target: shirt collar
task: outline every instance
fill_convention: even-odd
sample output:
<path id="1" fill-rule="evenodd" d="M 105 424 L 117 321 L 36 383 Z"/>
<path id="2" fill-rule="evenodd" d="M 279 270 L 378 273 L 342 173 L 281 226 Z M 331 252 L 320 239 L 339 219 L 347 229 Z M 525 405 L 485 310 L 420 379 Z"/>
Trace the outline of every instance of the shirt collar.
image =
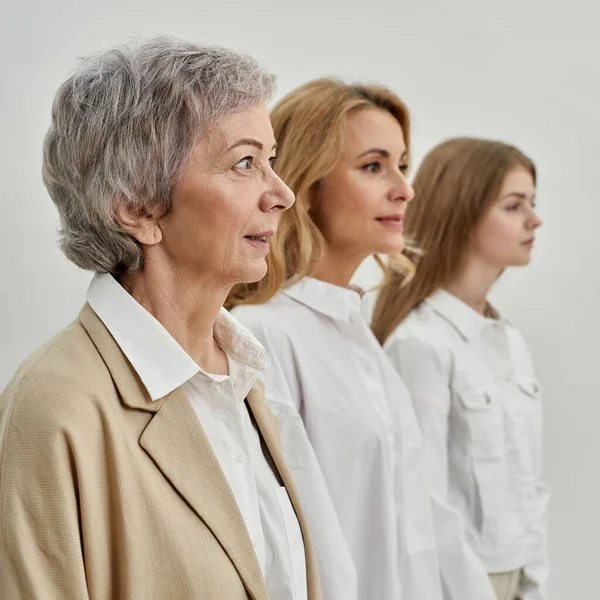
<path id="1" fill-rule="evenodd" d="M 105 325 L 137 373 L 152 399 L 156 400 L 171 392 L 199 373 L 218 383 L 227 380 L 227 376 L 206 373 L 199 367 L 156 318 L 145 309 L 109 274 L 95 274 L 87 291 L 87 301 Z M 217 317 L 214 328 L 215 338 L 227 356 L 232 380 L 239 402 L 244 399 L 259 373 L 270 365 L 270 359 L 266 351 L 254 336 L 222 307 Z"/>
<path id="2" fill-rule="evenodd" d="M 429 304 L 435 312 L 450 323 L 467 341 L 481 333 L 482 330 L 490 326 L 496 326 L 500 323 L 506 323 L 502 318 L 498 320 L 486 317 L 482 315 L 457 297 L 442 288 L 424 301 Z"/>
<path id="3" fill-rule="evenodd" d="M 364 292 L 355 286 L 345 288 L 310 277 L 305 277 L 282 292 L 286 295 L 316 311 L 334 319 L 349 321 L 352 314 L 358 313 L 364 318 L 368 318 L 368 305 L 363 300 Z"/>

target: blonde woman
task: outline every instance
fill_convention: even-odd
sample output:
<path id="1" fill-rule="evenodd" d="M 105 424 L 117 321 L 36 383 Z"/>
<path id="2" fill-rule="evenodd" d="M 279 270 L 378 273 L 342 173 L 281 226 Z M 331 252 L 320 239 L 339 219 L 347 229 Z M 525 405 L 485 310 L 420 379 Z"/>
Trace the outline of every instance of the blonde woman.
<path id="1" fill-rule="evenodd" d="M 536 232 L 541 222 L 535 211 L 536 171 L 533 162 L 515 148 L 499 142 L 465 138 L 446 141 L 428 153 L 416 175 L 414 185 L 418 198 L 407 215 L 406 232 L 425 252 L 417 258 L 417 274 L 406 286 L 400 276 L 393 275 L 379 297 L 373 320 L 374 332 L 411 391 L 424 438 L 431 479 L 438 495 L 447 498 L 462 515 L 469 540 L 491 576 L 499 599 L 544 600 L 548 570 L 545 546 L 547 488 L 541 481 L 541 394 L 527 346 L 520 333 L 499 316 L 487 300 L 489 289 L 505 268 L 529 263 Z"/>
<path id="2" fill-rule="evenodd" d="M 464 541 L 452 534 L 459 517 L 437 502 L 431 502 L 420 435 L 408 392 L 368 326 L 360 292 L 348 285 L 362 260 L 376 253 L 396 255 L 403 249 L 402 218 L 414 192 L 405 178 L 410 156 L 409 114 L 402 101 L 386 89 L 373 86 L 349 86 L 325 78 L 306 84 L 285 97 L 271 113 L 278 146 L 275 169 L 297 196 L 296 204 L 281 219 L 278 234 L 271 243 L 267 276 L 257 284 L 237 286 L 229 297 L 235 314 L 267 348 L 274 361 L 266 376 L 268 403 L 279 419 L 285 455 L 301 493 L 315 541 L 325 599 L 434 600 L 442 598 L 442 584 L 451 598 L 481 600 L 494 597 L 487 575 Z M 351 578 L 340 578 L 339 561 L 333 569 L 331 558 L 349 552 L 356 574 L 356 586 Z M 440 522 L 442 583 L 431 508 Z M 406 268 L 411 263 L 396 256 L 395 261 Z"/>

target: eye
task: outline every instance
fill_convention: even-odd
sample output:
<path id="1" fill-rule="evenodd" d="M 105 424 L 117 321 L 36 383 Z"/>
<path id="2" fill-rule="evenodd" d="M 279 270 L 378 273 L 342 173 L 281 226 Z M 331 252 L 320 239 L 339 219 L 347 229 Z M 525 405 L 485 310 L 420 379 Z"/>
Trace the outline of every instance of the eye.
<path id="1" fill-rule="evenodd" d="M 275 164 L 276 158 L 276 156 L 273 156 L 268 159 L 270 167 L 273 169 Z"/>
<path id="2" fill-rule="evenodd" d="M 515 204 L 511 204 L 506 207 L 506 210 L 511 211 L 515 211 L 519 209 L 520 207 L 520 203 L 513 203 Z"/>
<path id="3" fill-rule="evenodd" d="M 248 156 L 241 159 L 237 164 L 236 162 L 235 168 L 243 170 L 249 170 L 252 166 L 253 161 L 253 157 L 252 156 Z"/>
<path id="4" fill-rule="evenodd" d="M 380 162 L 376 161 L 371 163 L 370 163 L 362 167 L 363 170 L 373 173 L 377 173 L 380 172 L 382 167 Z"/>
<path id="5" fill-rule="evenodd" d="M 401 164 L 403 165 L 399 165 L 399 169 L 403 175 L 406 175 L 408 173 L 409 165 L 405 164 Z"/>

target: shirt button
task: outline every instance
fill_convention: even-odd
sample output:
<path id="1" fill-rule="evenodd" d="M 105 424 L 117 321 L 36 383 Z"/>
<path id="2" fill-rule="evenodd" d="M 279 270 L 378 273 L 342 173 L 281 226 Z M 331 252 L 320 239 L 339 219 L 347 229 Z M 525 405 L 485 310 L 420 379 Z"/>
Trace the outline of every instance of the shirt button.
<path id="1" fill-rule="evenodd" d="M 243 457 L 241 453 L 242 452 L 236 451 L 234 457 L 235 455 L 235 460 L 240 463 L 244 462 L 243 461 Z"/>

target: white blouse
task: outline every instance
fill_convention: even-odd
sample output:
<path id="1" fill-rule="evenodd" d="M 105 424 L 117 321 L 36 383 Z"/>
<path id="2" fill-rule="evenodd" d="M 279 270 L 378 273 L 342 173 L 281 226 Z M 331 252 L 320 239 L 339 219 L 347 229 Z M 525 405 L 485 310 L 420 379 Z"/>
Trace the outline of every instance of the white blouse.
<path id="1" fill-rule="evenodd" d="M 505 321 L 485 318 L 453 295 L 443 290 L 437 292 L 412 311 L 387 340 L 384 349 L 411 391 L 424 438 L 431 480 L 438 495 L 446 499 L 460 512 L 469 541 L 489 573 L 524 569 L 519 598 L 523 600 L 544 600 L 548 567 L 546 552 L 546 518 L 549 490 L 541 480 L 542 462 L 542 407 L 541 388 L 534 375 L 531 357 L 522 335 Z"/>
<path id="2" fill-rule="evenodd" d="M 386 600 L 441 600 L 442 593 L 427 474 L 420 433 L 409 395 L 369 327 L 359 293 L 307 277 L 262 305 L 248 305 L 235 308 L 233 313 L 261 342 L 271 355 L 272 365 L 264 374 L 268 403 L 279 419 L 285 457 L 297 484 L 309 523 L 318 560 L 324 599 L 333 600 L 369 599 Z M 458 577 L 465 577 L 464 545 L 457 538 L 448 552 Z M 451 530 L 455 513 L 434 502 L 433 512 Z M 490 595 L 450 596 L 457 599 L 494 599 L 490 586 Z M 489 586 L 486 573 L 481 570 L 482 586 Z M 350 575 L 352 567 L 356 572 L 356 582 Z"/>

